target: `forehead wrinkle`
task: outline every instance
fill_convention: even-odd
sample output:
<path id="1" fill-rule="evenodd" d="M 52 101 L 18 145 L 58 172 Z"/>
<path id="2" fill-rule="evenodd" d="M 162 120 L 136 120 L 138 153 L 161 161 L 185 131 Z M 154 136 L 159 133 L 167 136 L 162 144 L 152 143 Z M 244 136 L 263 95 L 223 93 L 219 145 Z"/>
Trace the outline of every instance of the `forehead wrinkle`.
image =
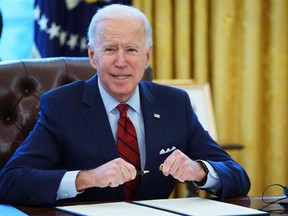
<path id="1" fill-rule="evenodd" d="M 98 24 L 96 31 L 97 31 L 98 39 L 99 44 L 108 43 L 115 43 L 115 39 L 121 41 L 125 43 L 126 42 L 133 45 L 133 44 L 137 45 L 139 40 L 139 39 L 144 40 L 141 42 L 145 43 L 145 37 L 143 24 L 141 22 L 137 22 L 129 20 L 121 19 L 123 20 L 112 20 L 108 19 L 110 20 L 103 20 L 99 23 Z M 119 28 L 119 26 L 122 26 L 125 25 L 125 28 Z"/>

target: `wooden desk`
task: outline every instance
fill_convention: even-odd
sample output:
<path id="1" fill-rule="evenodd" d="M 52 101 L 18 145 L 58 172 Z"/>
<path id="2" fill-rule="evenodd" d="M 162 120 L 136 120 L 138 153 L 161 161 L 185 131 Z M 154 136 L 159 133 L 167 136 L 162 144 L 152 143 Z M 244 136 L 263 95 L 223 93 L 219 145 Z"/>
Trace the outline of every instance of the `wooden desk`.
<path id="1" fill-rule="evenodd" d="M 269 205 L 264 202 L 263 203 L 262 197 L 235 197 L 237 198 L 232 198 L 225 200 L 225 202 L 238 205 L 255 209 L 257 209 L 269 212 L 270 210 L 270 215 L 286 215 L 288 216 L 288 209 L 285 209 L 278 204 L 277 203 Z M 276 200 L 285 197 L 283 196 L 266 196 L 264 198 L 266 202 L 272 202 Z M 282 200 L 279 202 L 284 202 L 288 203 L 288 199 L 284 199 L 286 200 Z M 275 210 L 279 210 L 280 211 L 275 211 Z M 263 209 L 261 208 L 266 207 Z"/>
<path id="2" fill-rule="evenodd" d="M 71 214 L 57 210 L 51 207 L 52 208 L 38 207 L 30 207 L 16 206 L 16 208 L 29 215 L 30 216 L 69 216 L 73 215 Z M 267 205 L 267 204 L 263 202 L 261 197 L 235 197 L 237 198 L 232 198 L 225 200 L 225 202 L 238 205 L 252 208 L 257 209 L 259 209 Z M 279 204 L 274 204 L 264 209 L 267 210 L 283 209 Z M 272 213 L 269 215 L 288 215 L 288 210 L 286 209 L 285 211 Z M 280 196 L 272 196 L 270 197 L 265 197 L 266 200 L 272 201 L 278 198 L 280 198 Z M 283 200 L 287 202 L 288 202 L 287 200 Z"/>

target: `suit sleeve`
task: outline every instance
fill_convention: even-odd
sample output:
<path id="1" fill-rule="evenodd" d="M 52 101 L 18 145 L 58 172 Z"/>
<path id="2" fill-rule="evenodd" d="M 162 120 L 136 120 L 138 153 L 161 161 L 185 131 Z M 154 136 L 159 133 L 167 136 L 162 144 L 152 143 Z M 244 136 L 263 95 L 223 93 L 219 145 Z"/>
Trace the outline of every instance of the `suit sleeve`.
<path id="1" fill-rule="evenodd" d="M 250 187 L 250 181 L 248 176 L 243 167 L 239 165 L 236 161 L 231 158 L 229 154 L 220 147 L 212 138 L 207 131 L 204 130 L 192 108 L 190 100 L 188 95 L 186 93 L 186 99 L 187 121 L 188 126 L 189 130 L 189 142 L 187 152 L 191 159 L 196 160 L 204 160 L 210 163 L 217 173 L 219 177 L 222 187 L 214 194 L 223 199 L 234 196 L 242 196 L 246 195 L 249 191 Z"/>

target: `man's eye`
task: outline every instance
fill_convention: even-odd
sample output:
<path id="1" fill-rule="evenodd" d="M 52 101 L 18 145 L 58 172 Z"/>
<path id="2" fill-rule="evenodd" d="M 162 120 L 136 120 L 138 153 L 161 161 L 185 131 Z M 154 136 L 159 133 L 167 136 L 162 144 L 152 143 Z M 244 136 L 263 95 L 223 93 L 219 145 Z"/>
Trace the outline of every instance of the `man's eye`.
<path id="1" fill-rule="evenodd" d="M 131 48 L 130 48 L 126 51 L 131 52 L 137 52 L 137 49 Z"/>
<path id="2" fill-rule="evenodd" d="M 116 50 L 112 48 L 105 48 L 105 52 L 112 52 Z"/>

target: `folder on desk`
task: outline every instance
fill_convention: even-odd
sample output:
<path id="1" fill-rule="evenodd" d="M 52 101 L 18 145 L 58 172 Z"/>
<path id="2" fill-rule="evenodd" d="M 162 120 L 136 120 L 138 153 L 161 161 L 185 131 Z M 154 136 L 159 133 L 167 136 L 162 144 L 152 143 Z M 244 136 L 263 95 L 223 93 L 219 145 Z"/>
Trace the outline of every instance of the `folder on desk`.
<path id="1" fill-rule="evenodd" d="M 160 211 L 154 208 L 152 208 L 144 206 L 137 205 L 132 203 L 124 202 L 114 202 L 112 203 L 91 204 L 67 206 L 57 207 L 56 206 L 57 209 L 62 210 L 66 212 L 78 215 L 93 216 L 148 216 L 177 216 L 177 214 L 172 214 L 168 212 L 164 211 Z"/>
<path id="2" fill-rule="evenodd" d="M 171 199 L 151 200 L 135 202 L 135 203 L 146 206 L 153 207 L 166 211 L 172 211 L 180 215 L 184 215 L 211 216 L 219 215 L 223 216 L 228 215 L 226 216 L 239 215 L 269 215 L 265 212 L 254 209 L 241 206 L 208 199 L 201 198 L 197 197 L 191 198 L 185 198 Z"/>
<path id="3" fill-rule="evenodd" d="M 5 215 L 10 216 L 28 216 L 28 215 L 19 210 L 14 207 L 10 205 L 2 204 L 0 204 L 0 215 L 7 216 Z"/>
<path id="4" fill-rule="evenodd" d="M 95 204 L 75 205 L 71 206 L 60 206 L 56 208 L 73 214 L 94 216 L 98 215 L 113 216 L 148 216 L 170 216 L 181 215 L 188 216 L 193 215 L 202 216 L 212 216 L 219 215 L 223 216 L 228 215 L 230 216 L 235 215 L 268 215 L 266 212 L 236 205 L 213 200 L 196 197 L 191 198 L 163 199 L 156 200 L 138 201 L 131 202 L 133 203 L 123 202 Z"/>

